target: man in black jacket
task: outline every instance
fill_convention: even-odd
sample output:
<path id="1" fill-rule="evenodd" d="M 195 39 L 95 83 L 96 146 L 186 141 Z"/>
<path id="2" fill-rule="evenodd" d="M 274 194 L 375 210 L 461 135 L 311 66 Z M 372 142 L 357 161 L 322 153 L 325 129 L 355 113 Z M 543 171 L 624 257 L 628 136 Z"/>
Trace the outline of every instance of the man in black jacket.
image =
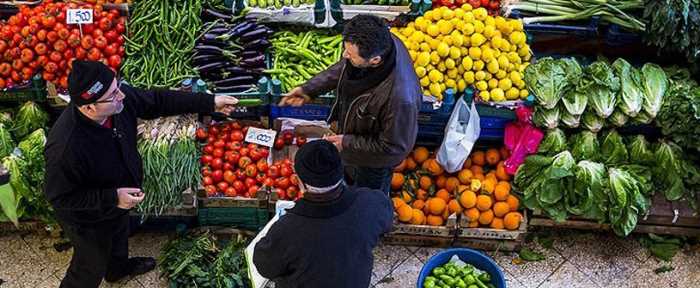
<path id="1" fill-rule="evenodd" d="M 336 100 L 328 121 L 338 121 L 339 135 L 325 138 L 337 146 L 345 163 L 347 176 L 358 186 L 382 190 L 389 194 L 392 168 L 399 164 L 414 147 L 418 129 L 417 116 L 422 99 L 422 92 L 409 55 L 407 50 L 400 40 L 392 36 L 383 19 L 369 15 L 357 15 L 345 25 L 343 33 L 345 50 L 342 59 L 301 86 L 294 89 L 281 100 L 280 105 L 299 106 L 310 101 L 313 97 L 336 89 Z"/>
<path id="2" fill-rule="evenodd" d="M 74 247 L 72 260 L 60 287 L 69 288 L 73 287 L 84 288 L 98 287 L 104 277 L 107 282 L 115 282 L 125 277 L 146 273 L 155 267 L 155 260 L 151 258 L 128 258 L 128 211 L 142 201 L 147 191 L 141 191 L 143 179 L 142 161 L 137 150 L 137 118 L 149 119 L 186 113 L 210 113 L 216 110 L 228 114 L 237 102 L 236 98 L 169 91 L 144 91 L 119 82 L 113 71 L 100 62 L 75 60 L 69 79 L 69 92 L 72 102 L 64 111 L 50 131 L 45 149 L 46 167 L 46 197 L 53 206 L 57 218 Z"/>
<path id="3" fill-rule="evenodd" d="M 386 194 L 379 190 L 347 187 L 343 180 L 343 169 L 339 153 L 332 143 L 324 140 L 318 140 L 307 143 L 298 150 L 295 160 L 295 169 L 300 179 L 300 189 L 305 192 L 303 198 L 271 227 L 266 235 L 255 246 L 253 261 L 261 275 L 274 281 L 277 288 L 303 287 L 308 288 L 320 287 L 348 288 L 369 287 L 373 263 L 373 248 L 377 245 L 380 235 L 390 231 L 392 224 L 393 213 L 391 202 Z"/>

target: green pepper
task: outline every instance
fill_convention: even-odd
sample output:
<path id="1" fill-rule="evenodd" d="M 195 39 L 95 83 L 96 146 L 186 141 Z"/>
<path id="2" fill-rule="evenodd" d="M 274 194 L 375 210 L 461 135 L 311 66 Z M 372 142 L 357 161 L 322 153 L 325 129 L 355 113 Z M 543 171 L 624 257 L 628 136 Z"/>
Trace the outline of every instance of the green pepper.
<path id="1" fill-rule="evenodd" d="M 423 287 L 426 288 L 434 288 L 436 287 L 436 283 L 431 281 L 426 281 L 423 283 Z"/>
<path id="2" fill-rule="evenodd" d="M 453 267 L 448 267 L 446 271 L 447 275 L 452 276 L 450 277 L 454 277 L 458 275 L 458 271 L 457 269 Z"/>
<path id="3" fill-rule="evenodd" d="M 467 284 L 461 279 L 457 279 L 456 284 L 455 282 L 456 287 L 461 288 L 466 288 L 467 286 Z"/>
<path id="4" fill-rule="evenodd" d="M 474 267 L 470 265 L 466 265 L 460 269 L 464 274 L 465 275 L 469 275 L 473 273 L 474 271 Z"/>
<path id="5" fill-rule="evenodd" d="M 478 286 L 474 285 L 470 285 L 466 288 L 480 288 Z"/>
<path id="6" fill-rule="evenodd" d="M 432 276 L 427 276 L 425 280 L 425 281 L 429 281 L 436 282 L 438 279 Z"/>
<path id="7" fill-rule="evenodd" d="M 479 288 L 488 288 L 488 286 L 487 286 L 483 283 L 479 277 L 475 277 L 475 283 L 478 287 Z"/>
<path id="8" fill-rule="evenodd" d="M 479 279 L 483 282 L 491 282 L 491 278 L 490 274 L 485 272 L 480 275 L 479 274 Z"/>
<path id="9" fill-rule="evenodd" d="M 453 286 L 455 284 L 456 280 L 450 276 L 448 275 L 440 275 L 439 277 L 443 282 L 449 286 Z"/>
<path id="10" fill-rule="evenodd" d="M 465 276 L 464 279 L 465 283 L 468 285 L 474 284 L 475 282 L 475 278 L 474 276 L 470 274 L 470 275 Z"/>
<path id="11" fill-rule="evenodd" d="M 432 274 L 436 276 L 440 276 L 444 274 L 445 274 L 445 270 L 443 268 L 439 267 L 433 270 Z"/>

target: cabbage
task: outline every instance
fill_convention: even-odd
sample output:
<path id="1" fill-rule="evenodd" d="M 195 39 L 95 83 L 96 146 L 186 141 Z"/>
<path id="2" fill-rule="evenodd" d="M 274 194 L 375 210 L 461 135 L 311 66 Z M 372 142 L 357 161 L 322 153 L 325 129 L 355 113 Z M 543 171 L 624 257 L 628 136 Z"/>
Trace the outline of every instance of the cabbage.
<path id="1" fill-rule="evenodd" d="M 683 152 L 681 148 L 672 142 L 661 141 L 656 148 L 654 155 L 656 163 L 654 177 L 656 183 L 667 199 L 671 201 L 679 200 L 688 192 L 685 186 L 684 180 L 684 176 L 691 170 L 695 168 L 683 159 Z"/>
<path id="2" fill-rule="evenodd" d="M 643 135 L 637 135 L 627 139 L 629 154 L 629 159 L 631 163 L 645 165 L 652 165 L 654 162 L 654 152 L 650 149 L 650 145 Z"/>
<path id="3" fill-rule="evenodd" d="M 535 95 L 538 104 L 547 109 L 551 109 L 555 107 L 561 98 L 565 88 L 568 84 L 567 77 L 567 72 L 564 68 L 564 62 L 560 60 L 556 60 L 549 57 L 546 57 L 539 60 L 535 63 L 528 66 L 525 70 L 523 79 L 531 93 Z"/>
<path id="4" fill-rule="evenodd" d="M 557 105 L 552 109 L 547 109 L 541 106 L 536 106 L 533 115 L 533 124 L 539 127 L 549 129 L 553 129 L 558 126 L 559 118 L 559 109 Z"/>
<path id="5" fill-rule="evenodd" d="M 637 116 L 632 119 L 632 123 L 635 124 L 639 124 L 643 125 L 650 124 L 654 119 L 645 111 L 641 111 Z"/>
<path id="6" fill-rule="evenodd" d="M 617 107 L 627 116 L 634 117 L 641 111 L 644 100 L 641 84 L 641 73 L 622 58 L 618 58 L 612 65 L 616 73 L 616 75 L 620 80 L 620 88 L 617 97 Z M 618 120 L 623 118 L 618 116 Z"/>
<path id="7" fill-rule="evenodd" d="M 616 95 L 620 87 L 619 78 L 616 77 L 608 64 L 602 61 L 599 61 L 592 64 L 586 68 L 585 78 L 581 81 L 590 81 L 587 92 L 589 98 L 588 102 L 598 116 L 602 118 L 607 118 L 613 113 L 617 99 Z"/>
<path id="8" fill-rule="evenodd" d="M 13 132 L 16 139 L 21 139 L 33 131 L 37 129 L 43 128 L 47 125 L 48 121 L 48 114 L 41 109 L 35 102 L 28 101 L 20 108 L 14 120 Z"/>
<path id="9" fill-rule="evenodd" d="M 582 68 L 574 58 L 567 58 L 562 59 L 567 76 L 569 85 L 567 86 L 563 95 L 562 96 L 561 101 L 563 105 L 561 112 L 565 110 L 572 115 L 578 116 L 582 115 L 587 105 L 588 99 L 586 92 L 586 84 L 589 82 L 581 81 L 582 72 Z"/>
<path id="10" fill-rule="evenodd" d="M 571 137 L 569 145 L 571 146 L 571 152 L 573 156 L 576 160 L 590 160 L 595 161 L 600 159 L 600 148 L 597 137 L 596 133 L 588 131 L 584 131 Z"/>
<path id="11" fill-rule="evenodd" d="M 628 236 L 636 226 L 638 220 L 638 216 L 646 213 L 649 207 L 650 200 L 644 197 L 644 183 L 638 180 L 638 175 L 635 171 L 630 172 L 628 168 L 621 167 L 619 168 L 610 168 L 608 172 L 610 192 L 609 195 L 609 211 L 608 215 L 611 225 L 612 230 L 619 236 Z"/>
<path id="12" fill-rule="evenodd" d="M 623 164 L 627 162 L 629 158 L 627 149 L 623 141 L 621 136 L 614 130 L 609 130 L 603 137 L 601 144 L 601 154 L 603 162 L 607 165 L 612 165 Z"/>
<path id="13" fill-rule="evenodd" d="M 582 126 L 587 129 L 594 133 L 599 131 L 604 127 L 605 121 L 605 120 L 599 117 L 594 113 L 591 111 L 585 111 L 582 117 Z"/>
<path id="14" fill-rule="evenodd" d="M 567 149 L 567 142 L 566 137 L 564 133 L 561 129 L 556 128 L 547 131 L 543 139 L 540 144 L 538 149 L 538 153 L 544 155 L 554 155 Z"/>
<path id="15" fill-rule="evenodd" d="M 668 87 L 668 80 L 665 73 L 658 65 L 647 63 L 641 68 L 641 80 L 644 93 L 643 109 L 651 119 L 655 118 L 663 103 L 664 96 Z"/>
<path id="16" fill-rule="evenodd" d="M 574 168 L 575 181 L 573 189 L 569 190 L 566 199 L 566 207 L 568 212 L 575 215 L 583 216 L 584 218 L 596 220 L 603 223 L 606 219 L 607 205 L 608 200 L 604 190 L 607 185 L 607 178 L 606 169 L 604 165 L 600 163 L 585 160 L 579 162 Z"/>
<path id="17" fill-rule="evenodd" d="M 626 114 L 621 111 L 616 109 L 613 113 L 607 120 L 612 126 L 619 127 L 623 127 L 628 122 L 629 118 Z"/>
<path id="18" fill-rule="evenodd" d="M 581 115 L 573 115 L 564 109 L 560 109 L 560 121 L 562 125 L 560 125 L 569 128 L 577 128 L 581 125 L 580 124 Z"/>

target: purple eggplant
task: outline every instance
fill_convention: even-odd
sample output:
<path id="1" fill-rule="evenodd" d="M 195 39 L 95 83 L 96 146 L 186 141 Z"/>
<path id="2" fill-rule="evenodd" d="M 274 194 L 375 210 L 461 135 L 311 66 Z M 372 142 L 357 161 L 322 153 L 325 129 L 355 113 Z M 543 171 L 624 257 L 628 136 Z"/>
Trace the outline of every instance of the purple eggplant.
<path id="1" fill-rule="evenodd" d="M 254 84 L 257 80 L 254 76 L 250 75 L 238 76 L 237 75 L 226 79 L 215 81 L 214 80 L 213 84 L 218 87 L 222 87 L 240 85 Z"/>
<path id="2" fill-rule="evenodd" d="M 195 67 L 195 69 L 201 73 L 202 72 L 212 71 L 213 70 L 223 68 L 230 64 L 230 62 L 228 61 L 220 61 L 218 62 L 212 62 L 199 66 Z"/>
<path id="3" fill-rule="evenodd" d="M 261 55 L 263 55 L 263 52 L 254 50 L 248 50 L 240 53 L 240 57 L 243 59 L 246 59 L 258 57 Z"/>
<path id="4" fill-rule="evenodd" d="M 271 45 L 271 44 L 268 40 L 263 38 L 264 39 L 260 39 L 250 42 L 246 43 L 244 46 L 245 50 L 251 50 L 251 49 L 255 50 L 259 50 L 261 51 L 265 49 Z"/>
<path id="5" fill-rule="evenodd" d="M 266 38 L 268 33 L 267 28 L 263 26 L 259 26 L 254 30 L 248 32 L 240 36 L 240 42 L 247 43 L 245 42 L 250 42 L 255 40 L 262 39 Z"/>
<path id="6" fill-rule="evenodd" d="M 222 93 L 240 93 L 255 87 L 255 85 L 253 84 L 247 84 L 245 85 L 236 85 L 230 86 L 216 87 L 215 86 L 214 91 Z"/>
<path id="7" fill-rule="evenodd" d="M 263 67 L 265 66 L 265 55 L 261 55 L 253 58 L 245 58 L 240 61 L 240 66 L 248 68 L 248 67 L 252 68 Z"/>
<path id="8" fill-rule="evenodd" d="M 256 23 L 246 22 L 242 22 L 231 29 L 227 34 L 231 37 L 238 37 L 252 30 L 256 27 Z"/>
<path id="9" fill-rule="evenodd" d="M 198 55 L 194 57 L 193 56 L 192 61 L 196 66 L 203 65 L 213 62 L 229 61 L 228 60 L 225 56 L 219 55 Z"/>

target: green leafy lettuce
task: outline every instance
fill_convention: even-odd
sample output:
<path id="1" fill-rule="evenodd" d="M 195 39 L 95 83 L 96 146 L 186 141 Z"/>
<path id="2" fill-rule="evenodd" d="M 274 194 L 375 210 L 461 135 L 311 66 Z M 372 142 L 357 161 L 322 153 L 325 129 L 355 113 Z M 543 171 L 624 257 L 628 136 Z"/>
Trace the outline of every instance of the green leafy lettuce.
<path id="1" fill-rule="evenodd" d="M 569 143 L 573 157 L 578 161 L 583 160 L 587 160 L 596 161 L 600 159 L 600 146 L 597 138 L 597 134 L 589 131 L 581 131 L 583 132 L 573 135 L 569 141 Z"/>
<path id="2" fill-rule="evenodd" d="M 635 164 L 646 165 L 650 166 L 655 165 L 654 152 L 652 151 L 649 143 L 643 135 L 637 135 L 631 137 L 627 139 L 627 145 L 629 153 L 629 159 L 631 163 Z"/>
<path id="3" fill-rule="evenodd" d="M 524 80 L 531 93 L 535 95 L 538 104 L 547 109 L 551 109 L 555 107 L 561 98 L 565 88 L 568 84 L 567 77 L 567 72 L 564 66 L 564 62 L 560 60 L 556 60 L 550 57 L 545 57 L 530 65 L 525 69 L 524 76 Z"/>
<path id="4" fill-rule="evenodd" d="M 538 148 L 538 154 L 545 155 L 549 156 L 554 155 L 567 149 L 567 141 L 566 137 L 564 133 L 561 129 L 556 128 L 546 131 L 545 135 Z"/>
<path id="5" fill-rule="evenodd" d="M 532 118 L 533 123 L 538 127 L 541 127 L 547 129 L 553 129 L 557 127 L 560 119 L 559 107 L 557 105 L 552 109 L 547 109 L 541 106 L 536 106 Z"/>
<path id="6" fill-rule="evenodd" d="M 604 134 L 601 143 L 601 150 L 602 162 L 608 165 L 614 165 L 627 163 L 629 158 L 627 149 L 624 143 L 622 138 L 616 130 L 610 130 Z"/>
<path id="7" fill-rule="evenodd" d="M 582 119 L 582 126 L 586 129 L 590 130 L 592 132 L 598 132 L 603 129 L 603 128 L 605 124 L 605 120 L 596 115 L 595 113 L 589 110 L 588 110 L 583 114 Z"/>
<path id="8" fill-rule="evenodd" d="M 643 103 L 644 101 L 641 76 L 639 70 L 631 66 L 627 61 L 622 58 L 618 58 L 612 65 L 616 75 L 620 80 L 620 88 L 617 97 L 617 106 L 624 115 L 631 117 L 635 117 L 642 109 Z"/>
<path id="9" fill-rule="evenodd" d="M 655 118 L 663 103 L 664 96 L 668 87 L 668 80 L 664 71 L 657 64 L 647 63 L 641 68 L 643 92 L 644 100 L 643 105 L 643 109 L 651 119 Z"/>
<path id="10" fill-rule="evenodd" d="M 617 93 L 620 87 L 620 83 L 619 78 L 614 75 L 613 71 L 607 63 L 603 61 L 597 61 L 586 67 L 583 81 L 590 81 L 588 92 L 588 103 L 596 114 L 597 115 L 602 118 L 607 118 L 613 113 L 617 99 Z"/>

